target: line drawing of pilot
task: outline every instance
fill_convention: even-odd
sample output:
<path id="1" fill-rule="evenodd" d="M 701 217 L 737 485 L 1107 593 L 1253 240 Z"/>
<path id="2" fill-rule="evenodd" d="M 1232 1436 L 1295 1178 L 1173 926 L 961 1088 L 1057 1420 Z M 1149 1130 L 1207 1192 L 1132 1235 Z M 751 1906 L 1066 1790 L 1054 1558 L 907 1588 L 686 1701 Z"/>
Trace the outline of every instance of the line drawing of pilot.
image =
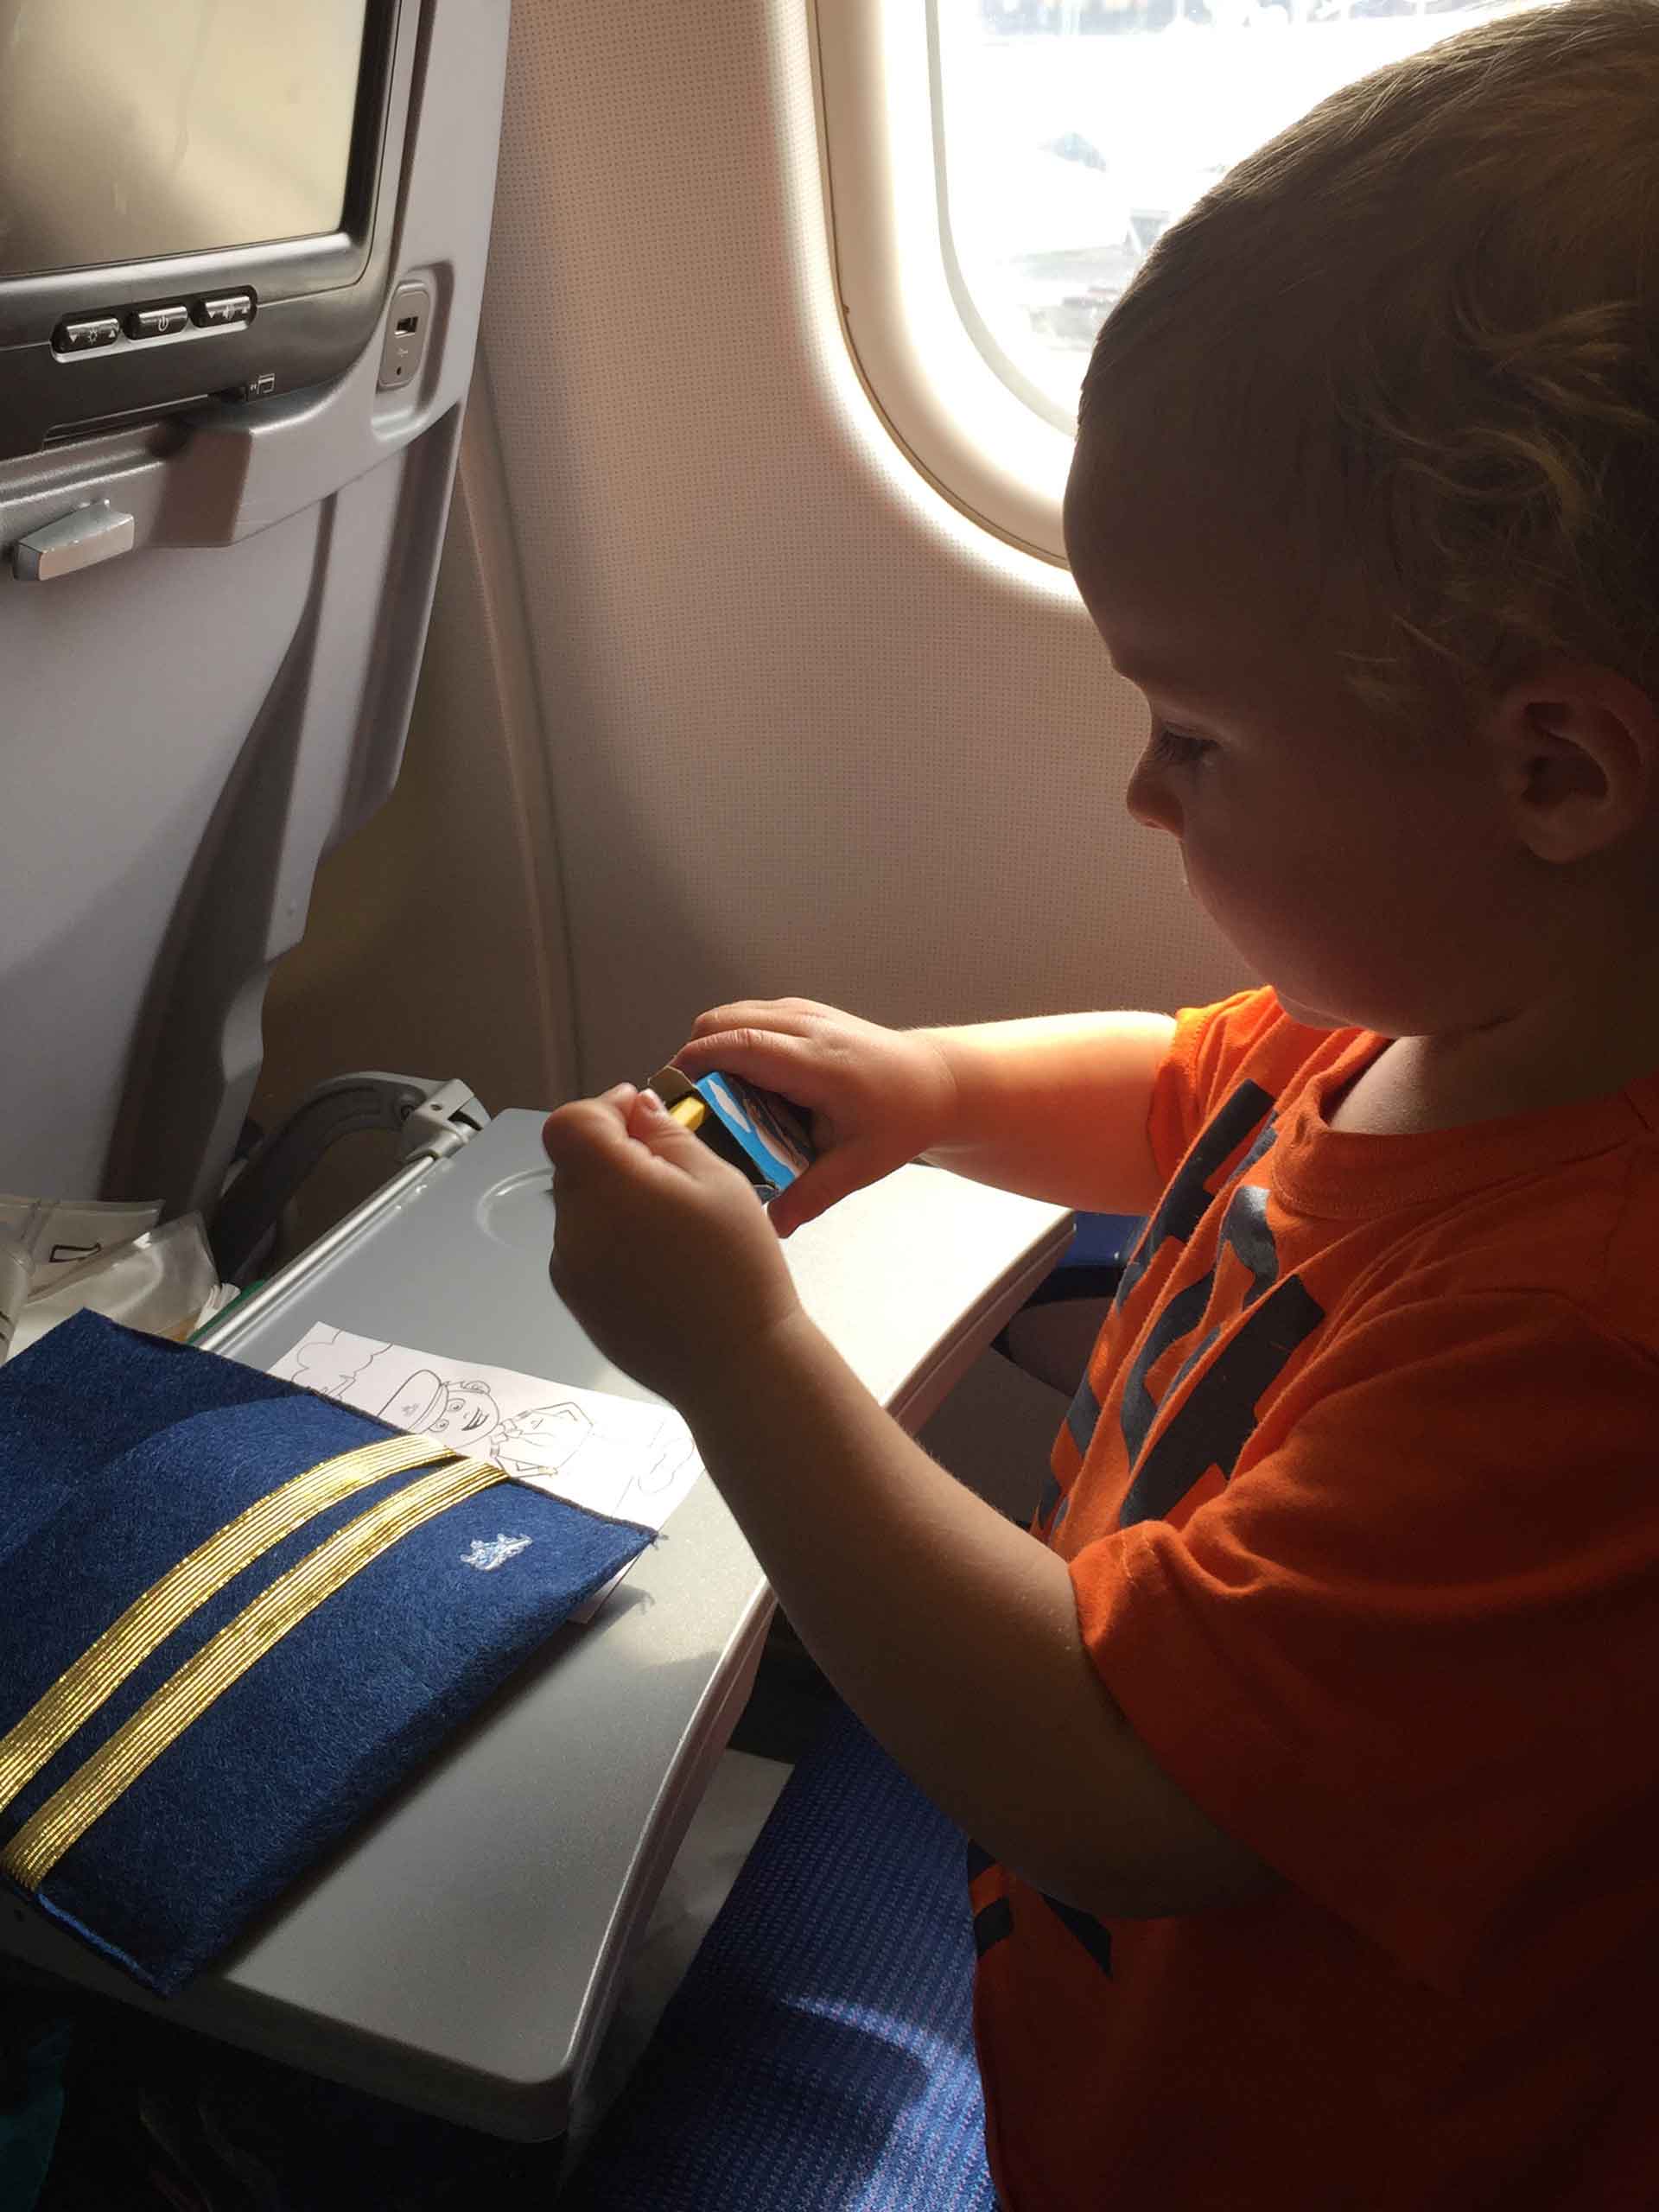
<path id="1" fill-rule="evenodd" d="M 443 1377 L 432 1369 L 419 1369 L 397 1387 L 379 1411 L 393 1425 L 433 1436 L 472 1455 L 491 1459 L 512 1476 L 559 1478 L 561 1494 L 594 1511 L 625 1518 L 631 1497 L 645 1501 L 671 1489 L 696 1452 L 689 1435 L 675 1420 L 661 1421 L 648 1436 L 649 1460 L 641 1465 L 642 1439 L 609 1436 L 583 1408 L 571 1402 L 556 1402 L 512 1416 L 503 1412 L 489 1386 L 477 1378 Z"/>
<path id="2" fill-rule="evenodd" d="M 423 1362 L 421 1353 L 338 1329 L 319 1330 L 282 1364 L 300 1385 L 353 1405 L 407 1432 L 430 1435 L 454 1450 L 493 1461 L 512 1477 L 547 1482 L 571 1503 L 613 1517 L 635 1517 L 659 1525 L 657 1500 L 698 1470 L 695 1443 L 681 1419 L 666 1408 L 617 1402 L 614 1420 L 608 1422 L 602 1398 L 591 1409 L 575 1400 L 555 1399 L 516 1414 L 505 1410 L 496 1385 L 475 1375 L 457 1374 Z"/>
<path id="3" fill-rule="evenodd" d="M 645 1501 L 671 1488 L 696 1452 L 689 1434 L 676 1420 L 663 1420 L 646 1439 L 609 1436 L 580 1405 L 559 1401 L 512 1416 L 504 1413 L 488 1385 L 476 1378 L 443 1376 L 424 1367 L 407 1376 L 379 1408 L 382 1417 L 397 1427 L 428 1434 L 474 1456 L 493 1459 L 512 1476 L 558 1478 L 561 1494 L 593 1511 L 626 1518 L 630 1497 Z M 649 1459 L 641 1465 L 642 1444 L 649 1450 Z"/>
<path id="4" fill-rule="evenodd" d="M 380 1408 L 381 1416 L 394 1426 L 435 1437 L 472 1455 L 489 1459 L 513 1475 L 561 1475 L 594 1433 L 594 1424 L 586 1411 L 565 1401 L 510 1416 L 503 1413 L 488 1385 L 474 1378 L 442 1378 L 434 1370 L 423 1368 L 404 1380 Z"/>

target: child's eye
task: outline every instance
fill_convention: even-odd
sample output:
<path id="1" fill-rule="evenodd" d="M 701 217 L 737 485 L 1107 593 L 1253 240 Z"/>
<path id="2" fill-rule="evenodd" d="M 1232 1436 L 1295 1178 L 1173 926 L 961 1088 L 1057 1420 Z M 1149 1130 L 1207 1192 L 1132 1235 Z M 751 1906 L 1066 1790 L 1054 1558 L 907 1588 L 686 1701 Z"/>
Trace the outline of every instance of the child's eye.
<path id="1" fill-rule="evenodd" d="M 1214 749 L 1212 741 L 1175 730 L 1161 721 L 1154 721 L 1152 728 L 1151 750 L 1153 758 L 1159 765 L 1173 767 L 1191 765 Z"/>

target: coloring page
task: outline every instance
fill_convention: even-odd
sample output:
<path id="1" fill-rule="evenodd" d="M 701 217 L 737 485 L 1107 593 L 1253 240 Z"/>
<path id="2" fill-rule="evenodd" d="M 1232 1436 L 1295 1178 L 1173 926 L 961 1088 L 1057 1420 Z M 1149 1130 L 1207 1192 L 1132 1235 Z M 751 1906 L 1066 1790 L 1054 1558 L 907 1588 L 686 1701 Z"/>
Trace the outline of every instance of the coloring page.
<path id="1" fill-rule="evenodd" d="M 690 1434 L 679 1415 L 667 1408 L 541 1380 L 512 1370 L 390 1344 L 317 1324 L 270 1371 L 374 1416 L 397 1428 L 429 1435 L 469 1456 L 491 1459 L 520 1481 L 597 1512 L 659 1529 L 702 1471 Z"/>

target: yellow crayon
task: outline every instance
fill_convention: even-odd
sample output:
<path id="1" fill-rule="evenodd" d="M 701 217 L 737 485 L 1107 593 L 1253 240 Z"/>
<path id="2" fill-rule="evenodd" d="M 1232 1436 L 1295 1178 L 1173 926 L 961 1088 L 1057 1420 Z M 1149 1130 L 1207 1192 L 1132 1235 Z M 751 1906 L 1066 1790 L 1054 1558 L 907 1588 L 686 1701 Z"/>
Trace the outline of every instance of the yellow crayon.
<path id="1" fill-rule="evenodd" d="M 668 1109 L 670 1115 L 689 1130 L 696 1131 L 707 1116 L 708 1109 L 706 1103 L 701 1097 L 693 1096 L 683 1098 Z"/>

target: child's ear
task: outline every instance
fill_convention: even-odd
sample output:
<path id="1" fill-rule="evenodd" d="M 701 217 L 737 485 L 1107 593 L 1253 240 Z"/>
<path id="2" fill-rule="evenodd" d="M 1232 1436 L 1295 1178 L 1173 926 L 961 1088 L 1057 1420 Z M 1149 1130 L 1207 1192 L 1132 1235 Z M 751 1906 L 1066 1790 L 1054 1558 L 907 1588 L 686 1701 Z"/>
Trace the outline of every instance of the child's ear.
<path id="1" fill-rule="evenodd" d="M 1512 823 L 1522 843 L 1539 859 L 1556 865 L 1583 860 L 1618 844 L 1651 814 L 1659 798 L 1659 709 L 1643 689 L 1605 667 L 1562 658 L 1539 664 L 1499 692 L 1490 710 L 1486 727 Z"/>

